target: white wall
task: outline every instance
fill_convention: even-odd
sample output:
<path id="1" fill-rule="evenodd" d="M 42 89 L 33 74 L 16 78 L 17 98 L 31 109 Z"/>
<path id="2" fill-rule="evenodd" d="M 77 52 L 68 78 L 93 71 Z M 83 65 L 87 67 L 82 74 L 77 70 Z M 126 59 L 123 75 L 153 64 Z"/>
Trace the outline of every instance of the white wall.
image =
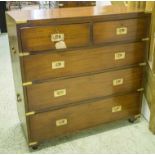
<path id="1" fill-rule="evenodd" d="M 102 6 L 111 5 L 111 2 L 109 1 L 96 1 L 96 6 Z"/>
<path id="2" fill-rule="evenodd" d="M 147 101 L 144 95 L 143 96 L 142 103 L 142 107 L 141 112 L 145 119 L 149 122 L 150 118 L 150 109 L 149 109 Z"/>

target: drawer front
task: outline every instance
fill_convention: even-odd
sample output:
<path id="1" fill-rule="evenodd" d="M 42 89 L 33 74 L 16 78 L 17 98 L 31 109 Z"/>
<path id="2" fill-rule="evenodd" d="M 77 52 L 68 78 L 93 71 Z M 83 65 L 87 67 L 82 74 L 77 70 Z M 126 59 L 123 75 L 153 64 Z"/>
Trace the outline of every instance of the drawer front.
<path id="1" fill-rule="evenodd" d="M 30 86 L 27 87 L 27 92 L 29 107 L 29 111 L 34 110 L 40 110 L 45 108 L 49 108 L 49 107 L 62 105 L 70 103 L 75 102 L 81 101 L 98 97 L 105 96 L 128 91 L 134 91 L 140 88 L 141 86 L 142 71 L 142 67 L 135 67 L 133 68 L 120 70 L 97 74 L 93 74 L 93 75 L 74 78 L 59 80 L 54 80 L 50 82 L 46 82 L 38 84 L 34 84 Z"/>
<path id="2" fill-rule="evenodd" d="M 85 73 L 100 71 L 111 68 L 134 64 L 138 63 L 143 62 L 144 56 L 144 43 L 139 42 L 137 43 L 126 44 L 120 45 L 103 47 L 99 48 L 89 49 L 83 49 L 74 51 L 64 52 L 60 52 L 48 54 L 31 55 L 31 56 L 24 57 L 23 61 L 24 63 L 25 76 L 25 81 L 41 80 L 46 79 L 67 76 L 73 76 Z"/>
<path id="3" fill-rule="evenodd" d="M 116 42 L 123 41 L 130 41 L 139 40 L 145 37 L 146 37 L 148 23 L 146 18 L 140 18 L 136 19 L 132 19 L 116 21 L 102 22 L 95 23 L 93 27 L 93 31 L 94 35 L 93 36 L 94 42 L 95 44 L 104 43 Z"/>
<path id="4" fill-rule="evenodd" d="M 88 103 L 84 103 L 79 105 L 61 109 L 59 110 L 37 114 L 30 117 L 30 124 L 31 140 L 34 141 L 40 141 L 54 137 L 67 134 L 73 132 L 92 127 L 99 124 L 116 120 L 129 117 L 140 113 L 140 97 L 139 93 L 133 93 L 135 94 L 130 94 L 122 96 L 119 96 L 102 100 L 95 101 Z"/>
<path id="5" fill-rule="evenodd" d="M 56 49 L 63 49 L 72 47 L 87 46 L 89 43 L 90 39 L 89 37 L 90 33 L 89 24 L 74 24 L 70 25 L 61 25 L 53 26 L 33 27 L 27 27 L 23 28 L 20 30 L 21 36 L 22 45 L 23 51 L 30 51 L 32 52 L 45 50 Z M 64 44 L 65 42 L 65 46 Z"/>

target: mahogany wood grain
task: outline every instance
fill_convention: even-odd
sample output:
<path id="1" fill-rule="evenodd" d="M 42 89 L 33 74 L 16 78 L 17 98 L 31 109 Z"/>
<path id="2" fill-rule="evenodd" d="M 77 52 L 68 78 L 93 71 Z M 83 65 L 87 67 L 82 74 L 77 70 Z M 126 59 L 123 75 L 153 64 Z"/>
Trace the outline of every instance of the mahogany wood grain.
<path id="1" fill-rule="evenodd" d="M 133 67 L 135 68 L 131 68 L 120 70 L 119 70 L 103 73 L 80 77 L 72 78 L 61 80 L 56 80 L 32 85 L 27 87 L 27 94 L 29 106 L 29 111 L 36 110 L 46 109 L 54 106 L 58 106 L 70 103 L 94 98 L 99 97 L 110 95 L 123 92 L 131 91 L 135 91 L 141 87 L 142 73 L 142 67 Z M 54 91 L 56 90 L 60 90 L 62 89 L 66 89 L 66 95 L 58 97 L 54 97 Z M 124 80 L 122 85 L 114 86 L 113 85 L 113 80 L 121 78 Z"/>
<path id="2" fill-rule="evenodd" d="M 27 24 L 25 23 L 31 24 L 40 23 L 45 23 L 48 21 L 56 22 L 59 20 L 72 20 L 70 21 L 71 23 L 74 19 L 78 20 L 79 18 L 81 22 L 82 19 L 98 19 L 98 17 L 100 21 L 105 19 L 108 20 L 112 18 L 114 20 L 116 20 L 116 18 L 136 18 L 142 16 L 150 16 L 151 12 L 146 14 L 143 9 L 137 8 L 130 8 L 123 6 L 117 6 L 111 5 L 113 6 L 104 6 L 88 7 L 84 7 L 64 8 L 60 8 L 36 10 L 9 11 L 6 13 L 18 24 Z"/>
<path id="3" fill-rule="evenodd" d="M 68 76 L 75 76 L 84 73 L 86 73 L 98 71 L 115 67 L 124 66 L 130 65 L 142 62 L 144 61 L 145 45 L 143 42 L 136 42 L 138 43 L 120 44 L 122 45 L 110 46 L 101 47 L 99 48 L 83 49 L 72 51 L 60 52 L 56 52 L 48 54 L 41 54 L 28 56 L 23 58 L 24 69 L 25 73 L 25 81 L 42 80 L 52 78 Z M 64 68 L 52 69 L 52 62 L 56 62 L 57 61 L 64 61 L 65 65 Z M 115 60 L 115 53 L 117 53 L 118 52 L 125 52 L 125 58 L 123 59 Z"/>
<path id="4" fill-rule="evenodd" d="M 140 42 L 143 37 L 147 37 L 150 21 L 151 13 L 147 13 L 140 9 L 116 6 L 105 6 L 101 7 L 90 7 L 68 8 L 44 10 L 22 10 L 6 12 L 10 44 L 10 50 L 13 45 L 11 56 L 13 67 L 15 85 L 16 93 L 21 95 L 20 102 L 16 103 L 20 119 L 28 141 L 28 145 L 33 147 L 43 140 L 67 134 L 95 126 L 96 125 L 116 120 L 128 118 L 140 113 L 141 93 L 136 92 L 142 85 L 143 67 L 136 66 L 140 62 L 142 62 L 147 52 L 146 44 Z M 55 46 L 51 41 L 51 34 L 59 32 L 64 33 L 67 49 L 63 50 L 55 50 Z M 52 62 L 61 60 L 65 60 L 65 69 L 60 69 L 52 70 Z M 123 26 L 127 27 L 128 31 L 127 35 L 116 36 L 116 28 Z M 125 52 L 126 56 L 124 60 L 114 61 L 114 52 Z M 54 90 L 66 89 L 66 95 L 59 97 L 54 97 Z M 56 120 L 67 119 L 67 125 L 56 127 Z M 123 78 L 123 85 L 113 86 L 113 80 Z M 112 106 L 121 106 L 121 111 L 113 113 Z M 30 52 L 30 55 L 22 57 L 19 53 Z M 23 83 L 33 81 L 32 85 L 23 86 Z M 33 115 L 32 111 L 37 112 Z"/>
<path id="5" fill-rule="evenodd" d="M 147 18 L 138 18 L 136 19 L 121 20 L 117 21 L 99 22 L 95 23 L 93 27 L 93 31 L 94 35 L 93 39 L 95 44 L 106 43 L 114 42 L 127 41 L 132 41 L 139 40 L 143 38 L 147 37 L 147 32 L 146 30 L 148 25 Z M 126 27 L 127 29 L 127 34 L 119 35 L 116 34 L 116 29 L 122 27 Z"/>
<path id="6" fill-rule="evenodd" d="M 139 93 L 132 93 L 134 94 L 129 94 L 127 95 L 114 97 L 112 98 L 108 98 L 104 100 L 99 100 L 88 103 L 82 104 L 79 105 L 48 112 L 42 113 L 37 114 L 30 117 L 31 137 L 32 141 L 40 141 L 44 140 L 58 136 L 61 136 L 70 133 L 80 131 L 78 130 L 89 128 L 94 126 L 100 124 L 129 117 L 133 116 L 140 113 L 140 97 Z M 62 126 L 56 126 L 56 121 L 61 119 L 67 119 L 67 124 Z M 112 112 L 112 107 L 114 107 L 115 106 L 121 106 L 123 110 L 116 112 Z"/>
<path id="7" fill-rule="evenodd" d="M 85 23 L 83 24 L 79 24 L 61 25 L 36 27 L 25 27 L 21 28 L 21 39 L 23 51 L 27 51 L 26 52 L 30 51 L 32 52 L 52 49 L 56 49 L 55 44 L 57 42 L 53 42 L 51 39 L 51 35 L 59 33 L 62 34 L 64 34 L 64 40 L 67 47 L 73 47 L 88 46 L 90 42 L 90 28 L 89 24 Z"/>

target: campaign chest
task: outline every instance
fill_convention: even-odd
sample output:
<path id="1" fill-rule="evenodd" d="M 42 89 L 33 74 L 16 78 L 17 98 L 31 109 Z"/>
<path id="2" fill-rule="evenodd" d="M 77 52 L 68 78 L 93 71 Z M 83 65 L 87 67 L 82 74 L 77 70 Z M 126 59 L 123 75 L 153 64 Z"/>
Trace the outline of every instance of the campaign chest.
<path id="1" fill-rule="evenodd" d="M 28 141 L 28 145 L 33 147 L 45 140 L 75 132 L 84 129 L 90 128 L 100 124 L 121 119 L 135 118 L 140 115 L 142 91 L 144 90 L 143 85 L 144 70 L 146 63 L 149 38 L 149 34 L 150 14 L 136 9 L 129 9 L 125 7 L 107 6 L 109 7 L 92 7 L 70 8 L 62 8 L 50 10 L 16 11 L 6 13 L 11 56 L 13 69 L 15 88 L 17 100 L 17 106 L 20 120 L 25 134 Z"/>

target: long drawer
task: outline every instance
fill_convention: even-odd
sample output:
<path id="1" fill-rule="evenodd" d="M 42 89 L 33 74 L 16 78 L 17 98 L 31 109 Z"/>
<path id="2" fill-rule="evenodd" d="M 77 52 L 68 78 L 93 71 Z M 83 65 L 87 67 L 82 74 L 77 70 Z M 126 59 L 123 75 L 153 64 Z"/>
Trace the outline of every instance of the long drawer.
<path id="1" fill-rule="evenodd" d="M 79 77 L 67 79 L 53 80 L 51 81 L 38 84 L 34 84 L 30 86 L 27 86 L 27 92 L 29 111 L 32 110 L 40 110 L 45 108 L 49 108 L 49 107 L 62 105 L 85 100 L 114 94 L 129 91 L 135 91 L 141 87 L 142 73 L 143 70 L 142 67 L 133 67 L 135 68 L 131 68 L 120 70 L 97 74 L 95 74 L 87 76 Z"/>
<path id="2" fill-rule="evenodd" d="M 122 45 L 108 46 L 98 48 L 88 49 L 84 49 L 72 51 L 64 52 L 57 52 L 49 54 L 44 54 L 34 55 L 28 56 L 23 58 L 24 70 L 25 74 L 24 79 L 26 81 L 40 80 L 52 78 L 69 76 L 73 76 L 85 73 L 100 71 L 111 68 L 116 67 L 130 65 L 138 63 L 143 62 L 145 49 L 144 43 L 140 42 L 136 43 L 124 44 Z"/>
<path id="3" fill-rule="evenodd" d="M 136 19 L 131 19 L 115 21 L 101 22 L 95 23 L 93 27 L 93 31 L 94 35 L 93 36 L 94 42 L 95 44 L 106 43 L 114 42 L 125 41 L 132 41 L 139 40 L 145 37 L 146 37 L 147 31 L 148 22 L 146 18 L 138 18 Z"/>
<path id="4" fill-rule="evenodd" d="M 71 47 L 77 47 L 84 46 L 88 46 L 90 41 L 90 31 L 89 24 L 85 23 L 87 24 L 79 24 L 61 25 L 57 25 L 37 27 L 24 27 L 20 30 L 21 36 L 22 47 L 23 51 L 29 51 L 33 52 L 47 50 L 61 48 L 65 48 L 65 47 L 61 42 L 60 44 L 57 42 L 62 41 L 64 41 L 66 45 L 66 48 Z M 55 44 L 58 43 L 57 45 Z"/>
<path id="5" fill-rule="evenodd" d="M 140 113 L 140 94 L 138 93 L 135 93 L 126 95 L 123 96 L 119 96 L 102 100 L 99 100 L 70 107 L 68 107 L 58 110 L 41 113 L 34 115 L 29 118 L 30 120 L 31 141 L 40 141 L 54 137 L 77 131 L 83 129 L 87 128 L 92 127 L 99 124 L 116 120 L 133 116 Z"/>

